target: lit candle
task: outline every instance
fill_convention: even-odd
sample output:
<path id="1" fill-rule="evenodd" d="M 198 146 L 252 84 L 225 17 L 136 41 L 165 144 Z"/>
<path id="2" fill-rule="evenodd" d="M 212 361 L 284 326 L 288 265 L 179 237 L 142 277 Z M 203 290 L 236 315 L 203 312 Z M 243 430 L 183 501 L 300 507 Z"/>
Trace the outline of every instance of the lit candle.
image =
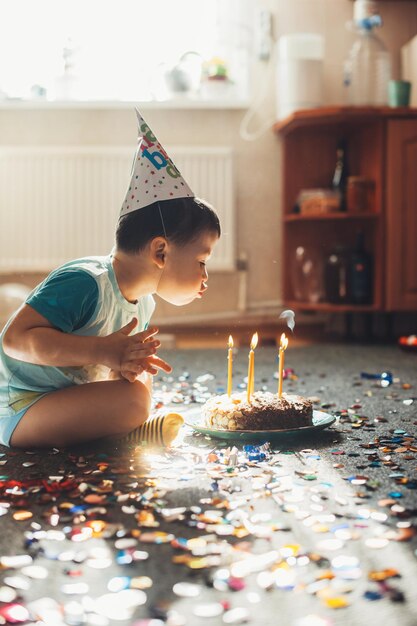
<path id="1" fill-rule="evenodd" d="M 251 395 L 254 390 L 254 351 L 257 345 L 258 341 L 258 335 L 256 332 L 252 337 L 250 346 L 249 359 L 248 370 L 247 393 L 247 402 L 250 403 Z"/>
<path id="2" fill-rule="evenodd" d="M 278 397 L 282 396 L 283 375 L 284 361 L 284 353 L 288 345 L 288 339 L 284 333 L 280 337 L 279 360 L 279 365 L 278 388 Z"/>
<path id="3" fill-rule="evenodd" d="M 227 393 L 230 398 L 232 391 L 232 382 L 233 360 L 233 339 L 231 335 L 229 337 L 228 344 L 229 348 L 228 349 L 228 374 Z"/>

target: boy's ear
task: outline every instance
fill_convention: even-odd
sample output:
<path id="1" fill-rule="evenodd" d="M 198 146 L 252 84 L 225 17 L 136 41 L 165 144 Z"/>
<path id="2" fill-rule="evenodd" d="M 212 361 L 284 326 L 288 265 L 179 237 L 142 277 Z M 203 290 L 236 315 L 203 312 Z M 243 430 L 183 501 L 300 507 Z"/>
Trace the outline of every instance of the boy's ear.
<path id="1" fill-rule="evenodd" d="M 156 237 L 151 241 L 150 246 L 150 252 L 152 261 L 156 264 L 159 269 L 163 269 L 165 265 L 166 255 L 168 245 L 166 239 L 163 237 Z"/>

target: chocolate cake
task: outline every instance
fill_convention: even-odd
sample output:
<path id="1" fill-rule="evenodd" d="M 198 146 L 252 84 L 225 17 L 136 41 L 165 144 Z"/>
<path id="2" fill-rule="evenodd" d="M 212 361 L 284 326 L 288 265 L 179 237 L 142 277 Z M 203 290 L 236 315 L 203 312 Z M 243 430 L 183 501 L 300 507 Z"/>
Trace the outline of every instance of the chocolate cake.
<path id="1" fill-rule="evenodd" d="M 300 396 L 283 393 L 280 399 L 277 394 L 267 392 L 253 392 L 250 403 L 248 403 L 246 393 L 235 393 L 230 397 L 226 394 L 209 399 L 203 407 L 203 415 L 206 427 L 225 430 L 280 430 L 298 428 L 312 425 L 313 409 L 312 402 Z"/>

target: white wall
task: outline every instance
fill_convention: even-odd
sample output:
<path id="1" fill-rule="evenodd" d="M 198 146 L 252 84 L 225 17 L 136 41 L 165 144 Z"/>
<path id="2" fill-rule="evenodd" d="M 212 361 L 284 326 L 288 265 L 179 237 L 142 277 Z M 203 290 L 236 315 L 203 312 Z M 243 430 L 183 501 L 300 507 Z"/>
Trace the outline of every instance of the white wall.
<path id="1" fill-rule="evenodd" d="M 270 129 L 254 142 L 246 142 L 239 138 L 239 127 L 244 111 L 223 110 L 143 110 L 147 120 L 163 144 L 218 145 L 230 145 L 235 149 L 236 157 L 238 222 L 237 227 L 237 252 L 246 251 L 249 263 L 249 307 L 261 306 L 270 301 L 280 302 L 280 193 L 279 180 L 280 164 L 279 139 Z M 134 151 L 136 133 L 136 120 L 131 110 L 0 110 L 0 144 L 131 144 Z M 327 104 L 343 103 L 343 64 L 353 40 L 353 35 L 346 30 L 344 23 L 352 17 L 353 3 L 349 0 L 258 0 L 258 5 L 273 10 L 275 37 L 294 32 L 317 32 L 325 35 L 326 47 L 325 72 L 325 95 Z M 208 282 L 210 287 L 204 299 L 180 310 L 164 303 L 158 303 L 158 317 L 204 314 L 234 310 L 237 302 L 237 273 L 213 274 Z M 400 75 L 400 47 L 417 32 L 417 2 L 380 2 L 385 23 L 380 35 L 393 55 L 395 77 Z M 274 84 L 271 79 L 267 98 L 253 121 L 252 128 L 274 118 L 275 106 Z M 263 62 L 254 62 L 253 80 L 255 91 L 261 89 L 269 71 Z"/>

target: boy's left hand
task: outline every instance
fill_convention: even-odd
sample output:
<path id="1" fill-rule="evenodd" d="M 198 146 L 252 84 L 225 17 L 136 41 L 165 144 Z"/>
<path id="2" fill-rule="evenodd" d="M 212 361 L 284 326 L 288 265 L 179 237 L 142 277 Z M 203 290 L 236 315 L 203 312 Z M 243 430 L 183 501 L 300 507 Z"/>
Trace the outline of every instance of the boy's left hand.
<path id="1" fill-rule="evenodd" d="M 103 362 L 110 365 L 111 370 L 108 377 L 110 381 L 119 378 L 124 378 L 130 382 L 134 382 L 144 373 L 151 375 L 156 375 L 159 369 L 163 370 L 168 373 L 172 372 L 172 367 L 165 361 L 155 354 L 160 345 L 159 341 L 155 339 L 155 335 L 159 330 L 155 327 L 149 328 L 133 335 L 130 334 L 138 322 L 134 317 L 128 324 L 118 331 L 103 338 L 106 343 L 107 349 L 107 353 L 113 358 Z"/>
<path id="2" fill-rule="evenodd" d="M 172 372 L 172 367 L 164 360 L 154 354 L 146 357 L 142 357 L 140 367 L 141 371 L 130 371 L 126 368 L 122 368 L 120 375 L 130 382 L 133 382 L 139 378 L 143 372 L 145 372 L 153 376 L 157 374 L 159 369 L 168 373 Z M 145 344 L 149 341 L 152 341 L 154 333 L 142 342 Z"/>
<path id="3" fill-rule="evenodd" d="M 110 370 L 108 377 L 108 380 L 122 380 L 124 379 L 129 381 L 127 382 L 133 382 L 134 380 L 138 380 L 144 384 L 147 388 L 150 394 L 152 395 L 153 376 L 146 371 L 141 374 L 136 374 L 131 371 L 131 379 L 129 380 L 119 371 L 114 370 Z"/>
<path id="4" fill-rule="evenodd" d="M 165 361 L 159 357 L 153 355 L 142 359 L 142 372 L 136 372 L 131 372 L 125 369 L 120 372 L 121 376 L 130 382 L 134 382 L 143 371 L 153 375 L 157 375 L 159 368 L 167 373 L 172 372 L 172 367 Z"/>

